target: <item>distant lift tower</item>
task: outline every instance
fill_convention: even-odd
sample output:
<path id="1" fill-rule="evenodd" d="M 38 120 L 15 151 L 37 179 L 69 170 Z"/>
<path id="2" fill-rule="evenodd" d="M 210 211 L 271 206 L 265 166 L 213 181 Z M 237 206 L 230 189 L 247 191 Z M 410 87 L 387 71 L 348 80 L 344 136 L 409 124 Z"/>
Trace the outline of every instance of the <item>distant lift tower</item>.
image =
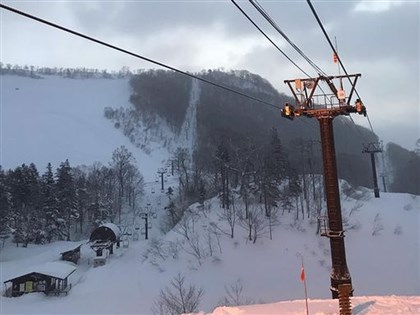
<path id="1" fill-rule="evenodd" d="M 383 152 L 383 149 L 382 142 L 370 142 L 372 143 L 364 144 L 363 147 L 362 153 L 370 153 L 371 159 L 372 170 L 374 189 L 374 196 L 377 198 L 381 197 L 380 196 L 378 185 L 377 174 L 376 170 L 375 157 L 375 153 L 379 153 Z"/>
<path id="2" fill-rule="evenodd" d="M 357 80 L 362 74 L 355 74 L 353 75 L 327 76 L 322 76 L 315 78 L 310 78 L 290 80 L 284 81 L 290 88 L 295 98 L 296 106 L 286 104 L 282 111 L 282 116 L 291 119 L 295 117 L 304 116 L 317 119 L 320 125 L 321 141 L 323 158 L 324 176 L 327 204 L 328 223 L 323 234 L 330 239 L 331 255 L 332 260 L 331 285 L 332 296 L 334 299 L 339 298 L 339 292 L 345 288 L 351 297 L 353 292 L 350 273 L 347 266 L 345 249 L 344 238 L 338 182 L 333 130 L 333 118 L 340 115 L 348 115 L 351 113 L 358 113 L 366 116 L 366 109 L 359 98 L 353 105 L 350 104 Z M 320 83 L 325 83 L 327 88 L 331 91 L 329 95 L 323 92 L 318 94 L 317 89 L 320 88 Z M 349 90 L 347 97 L 343 85 L 343 79 L 345 79 L 345 83 Z M 339 88 L 334 84 L 335 80 L 339 82 Z"/>

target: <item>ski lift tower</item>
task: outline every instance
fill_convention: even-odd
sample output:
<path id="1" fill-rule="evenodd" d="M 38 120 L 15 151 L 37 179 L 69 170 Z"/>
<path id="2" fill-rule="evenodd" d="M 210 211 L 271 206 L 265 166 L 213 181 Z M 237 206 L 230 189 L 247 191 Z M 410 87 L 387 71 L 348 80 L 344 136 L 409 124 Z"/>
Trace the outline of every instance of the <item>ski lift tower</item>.
<path id="1" fill-rule="evenodd" d="M 374 193 L 375 198 L 379 198 L 380 196 L 378 184 L 376 168 L 375 159 L 375 153 L 382 153 L 383 151 L 383 147 L 382 142 L 373 142 L 365 144 L 364 143 L 362 153 L 369 153 L 371 158 L 372 174 L 373 177 Z"/>
<path id="2" fill-rule="evenodd" d="M 324 181 L 326 193 L 327 205 L 327 215 L 328 221 L 326 225 L 326 230 L 323 234 L 328 237 L 330 241 L 332 265 L 331 276 L 331 292 L 334 299 L 339 298 L 340 289 L 346 288 L 351 296 L 353 292 L 350 273 L 347 266 L 339 191 L 336 159 L 333 130 L 333 120 L 336 116 L 345 115 L 352 113 L 358 113 L 366 116 L 366 109 L 360 99 L 357 99 L 354 104 L 350 104 L 354 92 L 356 83 L 361 74 L 353 74 L 351 75 L 327 76 L 320 76 L 316 78 L 310 78 L 290 80 L 283 81 L 290 87 L 295 99 L 295 106 L 288 104 L 285 105 L 282 111 L 282 116 L 292 120 L 296 117 L 304 116 L 310 118 L 315 118 L 319 121 L 323 159 L 324 175 Z M 326 88 L 330 90 L 329 94 L 324 93 L 319 84 L 326 84 Z M 344 89 L 343 79 L 349 92 L 347 97 Z M 339 89 L 334 82 L 338 82 Z M 318 92 L 320 89 L 322 93 Z"/>

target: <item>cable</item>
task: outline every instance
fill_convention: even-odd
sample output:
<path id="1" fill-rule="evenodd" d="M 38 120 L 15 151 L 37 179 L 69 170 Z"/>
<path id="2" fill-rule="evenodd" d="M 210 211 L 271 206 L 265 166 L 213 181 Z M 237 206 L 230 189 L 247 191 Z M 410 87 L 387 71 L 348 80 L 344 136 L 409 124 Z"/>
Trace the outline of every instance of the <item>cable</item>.
<path id="1" fill-rule="evenodd" d="M 186 72 L 162 63 L 146 57 L 137 54 L 110 44 L 105 42 L 83 34 L 48 21 L 5 5 L 0 3 L 0 8 L 4 9 L 23 16 L 36 21 L 61 30 L 96 43 L 121 52 L 135 57 L 160 66 L 201 81 L 206 83 L 223 89 L 269 106 L 281 110 L 282 108 L 278 106 L 254 97 L 220 84 L 211 81 Z"/>
<path id="2" fill-rule="evenodd" d="M 308 73 L 303 70 L 277 46 L 265 32 L 251 19 L 237 3 L 233 0 L 231 0 L 231 1 L 240 11 L 263 35 L 269 40 L 274 47 L 275 47 L 291 62 L 308 77 L 311 78 L 311 77 Z M 319 87 L 323 94 L 326 95 L 325 91 L 320 87 Z M 319 71 L 323 72 L 321 69 L 317 68 L 314 69 L 319 72 Z M 294 49 L 298 49 L 301 51 L 297 46 L 293 44 L 296 48 Z M 281 30 L 277 29 L 276 30 L 281 32 Z M 287 37 L 283 32 L 282 33 Z M 304 55 L 303 51 L 302 54 Z M 291 42 L 292 41 L 288 42 L 291 43 Z M 327 76 L 325 73 L 325 76 Z"/>
<path id="3" fill-rule="evenodd" d="M 311 10 L 315 17 L 320 27 L 330 46 L 336 56 L 339 63 L 346 75 L 348 76 L 348 73 L 345 68 L 335 48 L 330 39 L 328 34 L 325 29 L 316 12 L 310 0 L 307 0 L 308 5 L 310 6 Z M 359 99 L 361 99 L 356 89 L 355 88 L 355 93 L 356 93 Z M 352 83 L 351 82 L 350 78 L 348 78 L 350 83 Z"/>
<path id="4" fill-rule="evenodd" d="M 329 36 L 324 27 L 310 0 L 307 0 L 307 2 L 320 27 L 329 44 L 335 55 L 336 56 L 339 63 L 346 75 L 348 77 L 348 73 L 345 68 L 336 50 L 329 37 Z M 375 134 L 373 127 L 368 116 L 367 117 L 368 121 L 372 132 Z M 358 98 L 361 100 L 361 98 L 355 87 L 355 92 Z M 352 83 L 349 77 L 348 78 L 349 82 Z"/>
<path id="5" fill-rule="evenodd" d="M 361 138 L 364 138 L 362 139 L 366 142 L 368 142 L 366 138 L 361 132 L 358 125 L 356 124 L 350 114 L 349 117 L 351 121 L 352 121 L 356 129 L 356 130 L 359 134 Z"/>
<path id="6" fill-rule="evenodd" d="M 249 1 L 260 14 L 270 23 L 273 27 L 301 56 L 317 71 L 318 75 L 323 76 L 327 76 L 327 74 L 308 57 L 280 28 L 269 15 L 265 9 L 257 2 L 259 1 L 250 0 Z"/>
<path id="7" fill-rule="evenodd" d="M 272 45 L 280 52 L 296 67 L 307 76 L 310 77 L 308 73 L 307 73 L 300 67 L 284 52 L 279 48 L 263 30 L 253 21 L 251 17 L 249 17 L 246 13 L 235 1 L 236 0 L 231 0 L 231 1 L 250 22 L 265 36 L 267 40 L 269 40 Z"/>
<path id="8" fill-rule="evenodd" d="M 369 116 L 367 113 L 366 117 L 370 126 L 372 133 L 375 134 L 375 133 L 373 129 L 373 127 L 370 120 Z"/>

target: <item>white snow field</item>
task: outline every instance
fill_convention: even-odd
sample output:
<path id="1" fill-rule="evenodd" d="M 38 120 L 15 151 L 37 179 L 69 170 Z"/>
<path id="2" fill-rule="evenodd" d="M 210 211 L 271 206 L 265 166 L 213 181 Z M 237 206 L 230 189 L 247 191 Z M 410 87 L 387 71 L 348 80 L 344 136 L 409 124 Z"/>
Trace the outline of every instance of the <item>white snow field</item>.
<path id="1" fill-rule="evenodd" d="M 352 315 L 387 315 L 410 314 L 420 314 L 420 297 L 388 296 L 370 296 L 368 297 L 359 297 L 351 298 L 353 308 Z M 198 315 L 286 315 L 302 315 L 306 314 L 305 300 L 290 301 L 259 305 L 232 307 L 218 307 L 211 313 L 203 313 L 205 312 L 195 313 Z M 338 300 L 309 300 L 309 314 L 320 315 L 338 315 Z"/>
<path id="2" fill-rule="evenodd" d="M 149 155 L 134 146 L 104 115 L 104 107 L 118 108 L 130 106 L 129 99 L 130 93 L 128 79 L 72 79 L 55 76 L 45 76 L 42 80 L 10 75 L 0 75 L 0 163 L 3 169 L 14 168 L 24 163 L 35 163 L 40 173 L 44 172 L 48 162 L 52 162 L 53 170 L 68 158 L 71 166 L 83 165 L 92 165 L 96 160 L 106 165 L 112 160 L 112 151 L 123 145 L 133 154 L 137 161 L 140 170 L 147 181 L 153 180 L 157 170 L 162 165 L 162 159 L 168 156 L 167 150 L 163 149 L 157 144 L 151 148 L 153 152 Z"/>
<path id="3" fill-rule="evenodd" d="M 337 302 L 330 300 L 329 282 L 330 258 L 328 239 L 315 235 L 315 225 L 306 220 L 296 224 L 293 218 L 295 213 L 280 216 L 281 225 L 275 228 L 272 240 L 262 236 L 254 245 L 246 240 L 246 232 L 237 225 L 234 240 L 224 234 L 219 237 L 220 247 L 214 243 L 213 255 L 209 254 L 207 244 L 207 231 L 212 222 L 223 230 L 228 228 L 218 221 L 219 203 L 215 198 L 206 202 L 206 211 L 191 205 L 190 217 L 195 217 L 194 213 L 203 212 L 201 216 L 195 218 L 193 235 L 198 239 L 204 252 L 201 259 L 186 252 L 191 252 L 188 241 L 174 230 L 160 238 L 164 248 L 178 246 L 177 256 L 171 251 L 162 251 L 160 256 L 150 254 L 145 261 L 144 254 L 152 240 L 131 241 L 129 248 L 119 248 L 108 260 L 105 266 L 94 268 L 88 263 L 95 254 L 87 245 L 82 246 L 82 258 L 71 280 L 73 287 L 68 296 L 48 297 L 39 292 L 15 298 L 1 297 L 0 314 L 151 314 L 151 306 L 161 290 L 179 273 L 185 275 L 187 282 L 203 288 L 205 293 L 199 309 L 205 314 L 214 310 L 213 314 L 305 314 L 303 285 L 300 281 L 300 259 L 296 253 L 301 253 L 304 258 L 311 314 L 338 314 Z M 347 231 L 346 236 L 347 257 L 355 291 L 354 314 L 420 314 L 419 235 L 419 198 L 406 194 L 382 193 L 381 198 L 359 201 L 349 198 L 343 200 L 343 213 L 348 223 L 358 227 Z M 59 253 L 69 246 L 69 242 L 57 242 L 47 245 L 31 245 L 27 248 L 17 248 L 8 243 L 0 253 L 0 281 L 4 281 L 24 270 L 41 263 L 59 259 Z M 244 288 L 240 299 L 245 303 L 274 304 L 214 309 L 226 295 L 225 288 L 229 287 L 238 282 Z M 379 214 L 380 230 L 373 220 Z M 349 218 L 349 210 L 361 203 L 357 208 Z"/>

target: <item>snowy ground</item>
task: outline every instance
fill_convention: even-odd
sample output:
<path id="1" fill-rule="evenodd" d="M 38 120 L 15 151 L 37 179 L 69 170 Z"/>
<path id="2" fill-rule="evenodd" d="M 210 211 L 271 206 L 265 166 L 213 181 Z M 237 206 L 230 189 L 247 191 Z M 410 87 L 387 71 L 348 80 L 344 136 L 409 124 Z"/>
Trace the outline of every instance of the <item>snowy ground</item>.
<path id="1" fill-rule="evenodd" d="M 149 259 L 143 262 L 143 254 L 151 241 L 131 241 L 129 248 L 119 248 L 103 267 L 93 268 L 89 263 L 94 253 L 88 246 L 82 246 L 82 259 L 79 264 L 77 274 L 72 277 L 73 287 L 68 296 L 56 297 L 47 297 L 42 294 L 30 294 L 16 298 L 0 298 L 0 314 L 150 314 L 153 302 L 160 292 L 179 271 L 186 276 L 187 282 L 204 288 L 205 294 L 199 310 L 211 313 L 225 294 L 225 288 L 239 281 L 243 287 L 243 301 L 249 300 L 255 303 L 276 303 L 268 305 L 216 309 L 212 314 L 304 314 L 303 287 L 299 279 L 300 267 L 299 252 L 304 256 L 311 314 L 337 314 L 337 303 L 329 299 L 329 269 L 330 261 L 328 240 L 315 235 L 315 227 L 306 220 L 297 228 L 291 215 L 286 214 L 281 219 L 283 224 L 276 228 L 273 241 L 263 237 L 254 245 L 244 239 L 245 231 L 238 227 L 234 240 L 222 235 L 220 241 L 222 250 L 203 259 L 200 266 L 197 259 L 180 249 L 177 258 Z M 353 303 L 356 314 L 420 314 L 419 233 L 419 198 L 405 194 L 391 194 L 383 193 L 380 199 L 371 198 L 362 202 L 362 206 L 352 213 L 349 222 L 360 227 L 347 231 L 346 242 L 349 268 L 351 272 L 355 291 Z M 71 245 L 67 242 L 58 242 L 42 246 L 31 245 L 27 248 L 17 248 L 10 244 L 0 252 L 0 281 L 4 281 L 22 270 L 39 263 L 57 260 L 61 251 Z M 218 201 L 209 201 L 211 209 L 195 223 L 201 240 L 205 240 L 207 224 L 217 221 Z M 166 242 L 183 242 L 182 236 L 171 231 L 161 239 Z M 343 211 L 346 213 L 361 201 L 343 200 Z M 375 226 L 374 219 L 379 211 L 382 229 L 372 236 Z M 293 302 L 277 302 L 277 301 L 301 300 Z M 192 212 L 198 211 L 193 205 Z"/>
<path id="2" fill-rule="evenodd" d="M 351 298 L 353 315 L 387 315 L 410 314 L 420 314 L 420 296 L 414 296 L 409 297 L 399 296 L 369 296 L 367 297 L 359 297 Z M 211 313 L 206 314 L 202 312 L 196 315 L 276 315 L 280 314 L 285 315 L 302 315 L 306 314 L 305 300 L 298 300 L 296 301 L 280 302 L 276 303 L 259 305 L 232 307 L 218 307 Z M 320 315 L 338 315 L 338 300 L 309 300 L 308 303 L 309 314 Z"/>

